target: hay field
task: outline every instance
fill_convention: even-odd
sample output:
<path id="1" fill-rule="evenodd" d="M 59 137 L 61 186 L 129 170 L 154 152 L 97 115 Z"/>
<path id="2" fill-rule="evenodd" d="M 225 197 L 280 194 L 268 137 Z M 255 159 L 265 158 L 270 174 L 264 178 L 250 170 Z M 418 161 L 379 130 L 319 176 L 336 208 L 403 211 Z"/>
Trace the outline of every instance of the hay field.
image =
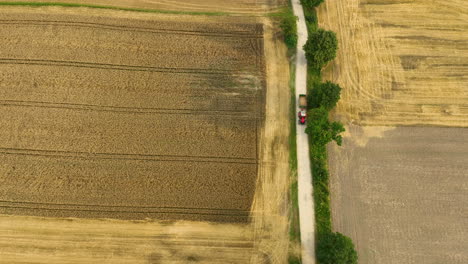
<path id="1" fill-rule="evenodd" d="M 468 222 L 467 218 L 468 198 L 468 155 L 467 128 L 401 127 L 362 127 L 353 125 L 349 127 L 341 148 L 330 144 L 331 200 L 333 228 L 351 237 L 356 245 L 359 257 L 359 263 L 365 264 L 370 263 L 380 264 L 419 263 L 429 264 L 444 263 L 460 264 L 468 262 L 468 253 L 465 246 L 468 238 Z"/>
<path id="2" fill-rule="evenodd" d="M 168 11 L 199 12 L 214 12 L 233 13 L 255 15 L 261 15 L 267 12 L 274 12 L 287 5 L 287 0 L 238 0 L 234 1 L 230 0 L 130 0 L 61 0 L 60 3 L 72 3 L 98 5 L 118 7 L 129 8 L 138 8 Z M 26 2 L 53 2 L 48 0 L 33 0 L 31 1 L 23 1 Z M 7 0 L 4 2 L 19 2 L 15 0 Z"/>
<path id="3" fill-rule="evenodd" d="M 325 76 L 337 82 L 344 87 L 342 99 L 338 105 L 337 112 L 342 118 L 363 125 L 411 125 L 468 126 L 468 2 L 463 0 L 438 1 L 434 0 L 351 0 L 347 1 L 331 0 L 325 2 L 319 9 L 320 26 L 337 32 L 339 43 L 339 52 L 335 61 L 326 72 Z"/>
<path id="4" fill-rule="evenodd" d="M 254 194 L 258 167 L 258 141 L 264 106 L 264 72 L 262 24 L 237 20 L 193 23 L 167 20 L 109 19 L 86 15 L 32 14 L 5 12 L 0 15 L 2 54 L 0 60 L 0 112 L 2 129 L 0 133 L 1 184 L 0 191 L 1 213 L 49 216 L 102 217 L 132 219 L 155 218 L 212 220 L 223 221 L 247 221 Z"/>

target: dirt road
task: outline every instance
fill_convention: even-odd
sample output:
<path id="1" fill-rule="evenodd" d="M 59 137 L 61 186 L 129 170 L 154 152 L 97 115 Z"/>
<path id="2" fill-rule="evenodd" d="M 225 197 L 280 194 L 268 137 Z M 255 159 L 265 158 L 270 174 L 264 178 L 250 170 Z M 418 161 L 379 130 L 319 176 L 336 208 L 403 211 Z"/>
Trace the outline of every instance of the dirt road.
<path id="1" fill-rule="evenodd" d="M 297 160 L 298 158 L 298 196 L 302 254 L 302 263 L 306 264 L 315 263 L 316 259 L 315 254 L 315 220 L 312 181 L 311 167 L 310 164 L 308 135 L 305 132 L 305 126 L 296 122 Z M 307 62 L 305 57 L 305 53 L 303 49 L 308 37 L 303 10 L 299 0 L 294 0 L 293 3 L 294 14 L 298 17 L 298 39 L 296 57 L 296 75 L 295 80 L 296 102 L 298 102 L 299 94 L 306 94 L 307 90 Z M 298 105 L 295 112 L 299 111 Z"/>

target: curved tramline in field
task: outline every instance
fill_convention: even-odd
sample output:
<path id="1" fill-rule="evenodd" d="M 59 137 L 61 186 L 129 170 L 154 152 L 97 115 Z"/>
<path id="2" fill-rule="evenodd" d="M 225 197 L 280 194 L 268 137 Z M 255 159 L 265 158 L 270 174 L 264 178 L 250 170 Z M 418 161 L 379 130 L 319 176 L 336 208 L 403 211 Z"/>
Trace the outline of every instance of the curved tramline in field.
<path id="1" fill-rule="evenodd" d="M 337 64 L 324 73 L 325 77 L 333 80 L 343 86 L 342 99 L 337 106 L 339 113 L 345 118 L 364 125 L 411 125 L 468 126 L 468 100 L 466 87 L 468 87 L 468 74 L 466 44 L 468 40 L 468 30 L 466 13 L 467 5 L 464 0 L 434 1 L 419 0 L 411 1 L 352 0 L 345 3 L 335 0 L 331 0 L 324 3 L 319 9 L 320 24 L 327 29 L 337 32 L 340 47 L 337 54 Z"/>

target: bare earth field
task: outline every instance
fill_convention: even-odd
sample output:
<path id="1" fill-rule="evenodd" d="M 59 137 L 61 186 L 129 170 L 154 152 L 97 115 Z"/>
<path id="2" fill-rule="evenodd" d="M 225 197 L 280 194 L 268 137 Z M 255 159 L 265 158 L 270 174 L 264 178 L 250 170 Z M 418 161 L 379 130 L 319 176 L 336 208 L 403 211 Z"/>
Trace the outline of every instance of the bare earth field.
<path id="1" fill-rule="evenodd" d="M 0 14 L 2 51 L 0 57 L 0 110 L 1 119 L 0 148 L 0 263 L 221 263 L 282 263 L 286 260 L 288 247 L 287 189 L 289 185 L 288 149 L 289 119 L 288 63 L 285 58 L 285 46 L 276 38 L 269 20 L 249 17 L 213 17 L 149 14 L 81 8 L 66 9 L 54 7 L 40 8 L 7 7 Z M 210 222 L 186 222 L 179 219 L 203 221 Z"/>
<path id="2" fill-rule="evenodd" d="M 339 48 L 337 58 L 326 73 L 327 78 L 335 81 L 344 87 L 342 98 L 337 109 L 342 118 L 364 125 L 413 125 L 468 126 L 468 2 L 464 0 L 448 0 L 443 2 L 434 0 L 351 0 L 345 1 L 331 0 L 325 2 L 319 10 L 320 26 L 338 32 Z"/>
<path id="3" fill-rule="evenodd" d="M 61 0 L 60 3 L 74 3 L 98 5 L 133 8 L 141 8 L 161 10 L 197 12 L 221 12 L 245 14 L 262 14 L 275 11 L 287 4 L 287 0 L 203 0 L 122 0 Z M 52 2 L 48 0 L 34 0 L 32 1 L 24 1 L 27 2 Z M 19 2 L 14 0 L 8 0 L 4 2 Z"/>
<path id="4" fill-rule="evenodd" d="M 420 263 L 428 264 L 447 263 L 460 264 L 468 262 L 468 253 L 466 249 L 468 234 L 468 173 L 468 155 L 467 128 L 399 127 L 368 127 L 350 126 L 342 148 L 330 144 L 331 199 L 333 226 L 335 230 L 350 236 L 356 244 L 359 255 L 359 263 L 365 264 L 370 263 L 381 264 Z"/>

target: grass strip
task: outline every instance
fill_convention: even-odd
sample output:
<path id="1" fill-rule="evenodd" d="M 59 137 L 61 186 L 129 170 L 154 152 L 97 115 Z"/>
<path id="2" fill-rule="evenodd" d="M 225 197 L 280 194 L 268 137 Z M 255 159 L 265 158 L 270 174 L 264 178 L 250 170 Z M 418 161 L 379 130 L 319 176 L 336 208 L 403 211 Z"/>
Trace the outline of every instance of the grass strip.
<path id="1" fill-rule="evenodd" d="M 231 15 L 226 12 L 204 12 L 184 11 L 162 10 L 157 9 L 135 8 L 128 8 L 124 7 L 110 6 L 90 4 L 67 3 L 57 2 L 5 2 L 0 2 L 0 6 L 20 6 L 41 7 L 48 6 L 71 7 L 84 7 L 89 8 L 104 9 L 125 11 L 142 12 L 149 13 L 172 14 L 196 15 L 213 16 L 220 16 Z"/>
<path id="2" fill-rule="evenodd" d="M 289 59 L 290 76 L 289 80 L 290 98 L 289 119 L 290 119 L 289 148 L 290 187 L 289 198 L 290 205 L 289 216 L 290 220 L 289 231 L 289 237 L 290 243 L 288 259 L 289 264 L 301 264 L 301 256 L 296 253 L 296 246 L 301 244 L 300 224 L 298 198 L 297 163 L 296 122 L 296 111 L 295 82 L 296 65 L 294 58 L 297 41 L 297 18 L 293 13 L 290 1 L 288 7 L 277 12 L 266 15 L 274 19 L 279 20 L 281 29 L 283 34 L 283 39 L 288 49 L 287 51 L 287 55 Z"/>
<path id="3" fill-rule="evenodd" d="M 291 94 L 290 113 L 290 129 L 289 142 L 290 150 L 289 155 L 290 173 L 291 171 L 290 180 L 291 183 L 290 188 L 290 195 L 289 197 L 291 206 L 290 207 L 290 223 L 289 236 L 291 245 L 296 245 L 301 243 L 299 208 L 298 202 L 297 159 L 296 126 L 296 122 L 295 105 L 296 101 L 295 92 L 295 64 L 293 59 L 290 63 L 290 77 L 289 86 Z M 294 252 L 290 252 L 288 260 L 288 264 L 301 264 L 300 254 L 298 257 Z"/>

